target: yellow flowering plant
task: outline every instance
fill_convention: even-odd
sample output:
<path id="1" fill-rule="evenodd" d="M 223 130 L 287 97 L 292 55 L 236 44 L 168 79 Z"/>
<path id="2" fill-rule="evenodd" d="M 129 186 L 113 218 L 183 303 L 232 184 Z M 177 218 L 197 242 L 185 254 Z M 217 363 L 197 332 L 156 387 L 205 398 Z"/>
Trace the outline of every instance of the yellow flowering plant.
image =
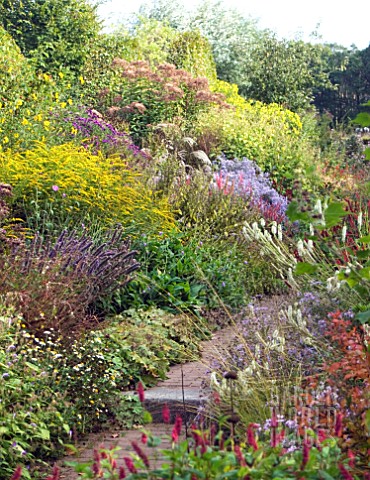
<path id="1" fill-rule="evenodd" d="M 98 219 L 102 227 L 116 223 L 120 223 L 126 227 L 134 225 L 134 231 L 168 231 L 174 227 L 174 221 L 166 197 L 158 198 L 141 184 L 139 177 L 130 170 L 119 156 L 104 157 L 100 152 L 94 154 L 84 148 L 69 144 L 50 147 L 38 141 L 33 149 L 20 153 L 10 151 L 0 152 L 0 178 L 13 186 L 13 203 L 24 212 L 31 227 L 39 229 L 45 224 L 45 216 L 49 223 L 47 229 L 58 226 L 63 227 L 89 219 Z"/>

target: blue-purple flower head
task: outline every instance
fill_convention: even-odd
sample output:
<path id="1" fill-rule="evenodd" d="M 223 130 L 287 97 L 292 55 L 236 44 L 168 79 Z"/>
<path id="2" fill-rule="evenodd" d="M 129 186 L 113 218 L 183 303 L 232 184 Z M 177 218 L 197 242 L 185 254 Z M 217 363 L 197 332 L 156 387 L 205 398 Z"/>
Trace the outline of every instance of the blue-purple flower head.
<path id="1" fill-rule="evenodd" d="M 231 160 L 221 157 L 219 160 L 219 170 L 214 173 L 213 182 L 213 187 L 225 192 L 245 197 L 254 207 L 258 208 L 262 215 L 268 218 L 272 216 L 277 216 L 280 221 L 285 220 L 285 214 L 288 204 L 287 198 L 279 194 L 274 188 L 268 174 L 262 172 L 260 168 L 252 161 L 245 158 L 241 160 L 237 159 Z"/>

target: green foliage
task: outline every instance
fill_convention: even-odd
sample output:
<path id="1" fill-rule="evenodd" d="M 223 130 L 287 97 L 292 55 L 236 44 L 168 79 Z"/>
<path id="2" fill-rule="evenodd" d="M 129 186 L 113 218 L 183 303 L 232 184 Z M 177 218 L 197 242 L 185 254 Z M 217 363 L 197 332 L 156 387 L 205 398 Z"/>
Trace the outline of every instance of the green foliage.
<path id="1" fill-rule="evenodd" d="M 319 47 L 300 41 L 279 40 L 275 35 L 269 35 L 256 44 L 252 51 L 249 65 L 248 72 L 240 88 L 243 96 L 267 103 L 275 103 L 280 104 L 293 111 L 308 108 L 313 98 L 313 89 L 330 85 L 327 74 L 321 62 Z"/>
<path id="2" fill-rule="evenodd" d="M 218 83 L 214 88 L 220 89 L 226 96 L 227 101 L 234 105 L 233 109 L 223 110 L 222 114 L 213 110 L 200 117 L 197 126 L 197 140 L 201 148 L 213 158 L 222 152 L 229 158 L 241 158 L 245 157 L 256 162 L 261 169 L 268 172 L 278 185 L 291 186 L 294 180 L 298 180 L 306 187 L 312 189 L 317 181 L 315 174 L 315 167 L 317 152 L 312 145 L 311 139 L 306 137 L 302 122 L 298 115 L 276 104 L 266 105 L 260 102 L 247 102 L 238 95 L 235 87 Z"/>
<path id="3" fill-rule="evenodd" d="M 11 309 L 5 309 L 1 305 L 0 318 L 0 392 L 2 401 L 0 403 L 0 468 L 3 478 L 8 478 L 17 464 L 28 464 L 40 458 L 54 455 L 62 452 L 63 445 L 69 438 L 70 427 L 61 407 L 66 403 L 65 394 L 52 388 L 56 375 L 52 372 L 46 373 L 37 358 L 31 358 L 25 344 L 18 346 L 18 342 L 23 337 L 19 332 L 23 322 L 22 318 Z M 26 471 L 23 478 L 30 478 L 30 474 Z"/>
<path id="4" fill-rule="evenodd" d="M 62 67 L 68 67 L 73 71 L 80 72 L 87 58 L 90 46 L 94 41 L 100 29 L 100 25 L 96 11 L 96 7 L 85 0 L 1 0 L 0 5 L 0 17 L 2 26 L 9 32 L 25 56 L 32 58 L 37 68 L 44 71 L 55 72 Z"/>
<path id="5" fill-rule="evenodd" d="M 161 128 L 161 124 L 176 123 L 180 125 L 183 130 L 187 131 L 192 128 L 200 113 L 209 110 L 212 105 L 223 105 L 223 96 L 219 94 L 214 94 L 210 91 L 208 81 L 206 77 L 193 78 L 186 70 L 176 69 L 175 65 L 166 63 L 151 68 L 148 62 L 142 61 L 128 62 L 122 59 L 114 59 L 113 66 L 116 71 L 115 80 L 109 89 L 100 92 L 100 98 L 99 107 L 105 110 L 114 125 L 118 125 L 123 122 L 128 122 L 130 130 L 130 134 L 136 142 L 141 143 L 148 137 L 149 133 L 157 128 Z"/>
<path id="6" fill-rule="evenodd" d="M 197 31 L 208 40 L 211 47 L 217 70 L 217 74 L 220 79 L 240 85 L 248 71 L 247 61 L 250 55 L 252 45 L 264 36 L 265 32 L 259 29 L 255 20 L 243 17 L 238 10 L 225 7 L 220 1 L 204 1 L 193 11 L 188 11 L 183 3 L 165 0 L 156 2 L 149 6 L 143 6 L 140 11 L 144 17 L 153 18 L 162 21 L 167 21 L 169 25 L 181 32 L 191 31 L 195 36 Z"/>
<path id="7" fill-rule="evenodd" d="M 355 480 L 360 479 L 356 475 L 352 477 L 353 468 L 348 465 L 348 460 L 343 460 L 343 455 L 336 439 L 330 438 L 323 440 L 319 445 L 310 443 L 318 441 L 312 431 L 307 432 L 309 439 L 300 444 L 292 451 L 283 448 L 282 445 L 270 446 L 270 440 L 266 438 L 262 439 L 255 451 L 249 443 L 235 444 L 230 440 L 221 442 L 222 432 L 218 432 L 214 439 L 210 432 L 192 427 L 192 439 L 187 439 L 179 443 L 174 441 L 171 449 L 162 450 L 161 454 L 164 458 L 162 463 L 154 469 L 150 468 L 150 463 L 146 455 L 139 446 L 135 449 L 137 453 L 131 466 L 126 462 L 130 472 L 130 479 L 149 479 L 176 478 L 180 480 L 187 480 L 190 474 L 203 478 L 218 480 L 225 478 L 235 480 L 247 477 L 254 480 L 269 478 L 275 478 L 294 479 L 298 476 L 312 480 L 317 480 L 321 479 L 330 480 L 345 478 L 343 472 Z M 95 459 L 86 463 L 68 462 L 85 479 L 94 479 L 99 478 L 94 472 L 94 465 L 98 464 L 105 478 L 115 480 L 119 474 L 119 469 L 115 466 L 120 450 L 119 447 L 110 450 L 102 448 L 95 453 Z M 156 448 L 160 445 L 162 439 L 149 435 L 148 446 Z M 253 429 L 252 436 L 256 435 Z"/>
<path id="8" fill-rule="evenodd" d="M 175 64 L 177 68 L 186 70 L 194 77 L 205 77 L 211 82 L 215 81 L 217 76 L 215 63 L 213 59 L 211 48 L 207 40 L 197 31 L 191 31 L 178 33 L 172 41 L 169 50 L 168 58 L 171 63 Z"/>
<path id="9" fill-rule="evenodd" d="M 2 73 L 0 79 L 0 102 L 13 100 L 23 93 L 29 80 L 33 75 L 32 69 L 9 34 L 0 26 L 0 70 Z"/>

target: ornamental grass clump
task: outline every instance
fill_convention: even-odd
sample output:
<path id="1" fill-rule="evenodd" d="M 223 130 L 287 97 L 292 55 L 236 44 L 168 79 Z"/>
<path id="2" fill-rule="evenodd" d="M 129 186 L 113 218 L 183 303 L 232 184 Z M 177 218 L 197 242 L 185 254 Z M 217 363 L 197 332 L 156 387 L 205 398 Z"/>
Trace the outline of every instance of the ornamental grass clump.
<path id="1" fill-rule="evenodd" d="M 118 227 L 106 236 L 104 243 L 96 244 L 85 234 L 79 235 L 75 232 L 63 232 L 55 242 L 45 241 L 37 234 L 29 244 L 16 245 L 8 254 L 1 257 L 0 294 L 4 295 L 6 304 L 15 306 L 22 315 L 27 326 L 34 331 L 52 327 L 57 330 L 75 332 L 85 328 L 92 322 L 96 324 L 97 314 L 101 314 L 115 290 L 124 287 L 131 279 L 131 274 L 140 267 L 134 259 L 136 252 L 130 250 L 127 240 L 122 240 L 122 230 Z"/>
<path id="2" fill-rule="evenodd" d="M 97 218 L 102 227 L 120 222 L 125 227 L 134 225 L 136 234 L 142 231 L 166 231 L 174 227 L 174 221 L 166 198 L 158 198 L 142 185 L 137 175 L 128 168 L 124 160 L 117 155 L 107 158 L 100 151 L 95 155 L 83 148 L 70 144 L 49 147 L 42 143 L 35 143 L 34 148 L 21 153 L 9 152 L 0 152 L 0 178 L 13 186 L 12 202 L 19 214 L 25 216 L 30 226 L 40 231 L 45 230 L 53 231 L 83 222 Z"/>

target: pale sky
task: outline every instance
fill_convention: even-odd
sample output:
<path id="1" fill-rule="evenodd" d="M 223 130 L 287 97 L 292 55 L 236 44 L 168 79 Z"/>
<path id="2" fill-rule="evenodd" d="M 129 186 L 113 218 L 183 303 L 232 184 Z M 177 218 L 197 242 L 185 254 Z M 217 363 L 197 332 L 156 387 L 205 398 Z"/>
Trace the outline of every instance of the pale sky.
<path id="1" fill-rule="evenodd" d="M 275 31 L 280 37 L 293 38 L 299 31 L 303 34 L 302 38 L 308 41 L 310 33 L 315 30 L 317 25 L 321 24 L 318 31 L 324 42 L 341 44 L 348 47 L 354 44 L 360 49 L 368 48 L 370 41 L 370 0 L 356 0 L 345 3 L 341 0 L 312 0 L 308 1 L 296 0 L 224 0 L 224 6 L 229 7 L 234 7 L 241 11 L 245 16 L 249 15 L 254 18 L 259 18 L 259 25 L 263 28 L 268 28 Z M 137 11 L 140 5 L 145 2 L 138 0 L 134 3 L 126 0 L 105 0 L 104 4 L 99 7 L 99 13 L 106 21 L 107 25 L 117 22 L 121 17 Z M 189 9 L 197 4 L 198 0 L 182 0 Z"/>

